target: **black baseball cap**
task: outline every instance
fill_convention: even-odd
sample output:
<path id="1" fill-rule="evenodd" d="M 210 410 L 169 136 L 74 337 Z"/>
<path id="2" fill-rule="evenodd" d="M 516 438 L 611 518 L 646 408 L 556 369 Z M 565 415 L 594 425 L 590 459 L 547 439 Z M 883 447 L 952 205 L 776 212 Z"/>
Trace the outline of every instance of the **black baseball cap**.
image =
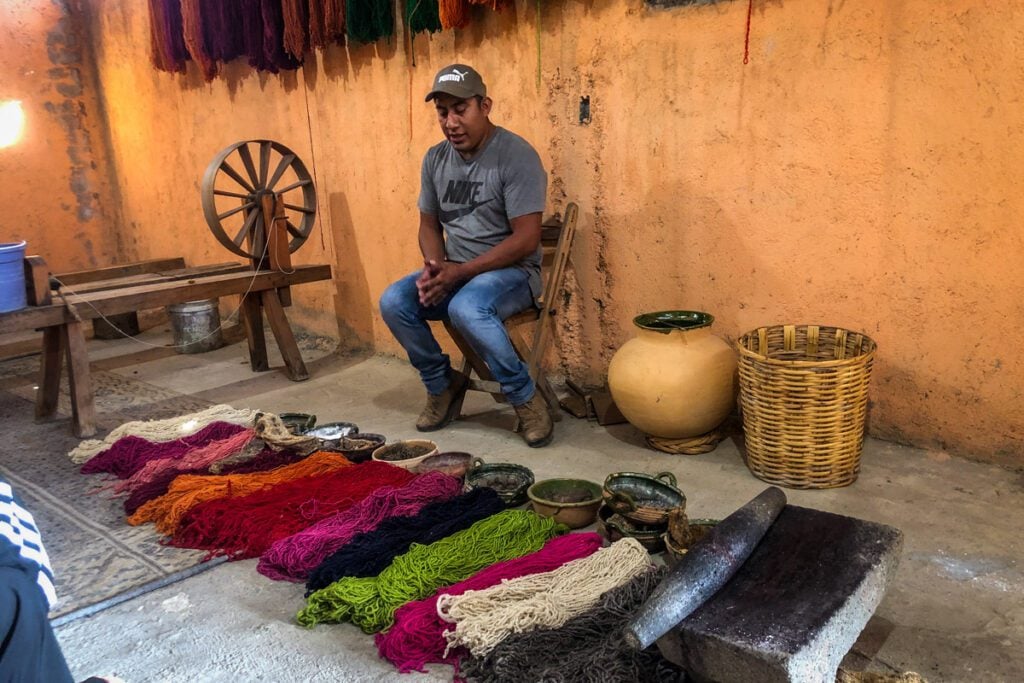
<path id="1" fill-rule="evenodd" d="M 443 68 L 436 74 L 431 91 L 427 94 L 425 101 L 429 102 L 440 94 L 448 94 L 461 99 L 466 99 L 477 96 L 486 97 L 486 87 L 480 74 L 470 66 L 462 64 L 452 64 Z"/>

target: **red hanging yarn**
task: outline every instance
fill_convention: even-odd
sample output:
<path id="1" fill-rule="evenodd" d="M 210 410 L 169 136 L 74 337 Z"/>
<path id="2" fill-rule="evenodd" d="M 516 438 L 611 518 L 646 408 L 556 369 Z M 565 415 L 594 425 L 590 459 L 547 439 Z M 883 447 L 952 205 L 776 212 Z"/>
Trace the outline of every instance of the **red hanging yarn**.
<path id="1" fill-rule="evenodd" d="M 203 25 L 201 13 L 200 0 L 182 0 L 181 7 L 182 13 L 184 42 L 191 56 L 199 67 L 205 81 L 211 82 L 218 72 L 216 63 L 207 51 L 203 30 Z"/>
<path id="2" fill-rule="evenodd" d="M 467 0 L 438 0 L 439 17 L 443 29 L 462 28 L 468 25 L 470 17 L 469 10 L 469 5 Z"/>
<path id="3" fill-rule="evenodd" d="M 333 473 L 286 482 L 243 497 L 212 500 L 194 506 L 184 516 L 169 543 L 174 546 L 209 550 L 211 558 L 222 553 L 236 560 L 255 557 L 266 551 L 274 542 L 298 532 L 329 516 L 348 509 L 382 486 L 403 486 L 414 477 L 409 471 L 383 462 L 369 461 Z"/>
<path id="4" fill-rule="evenodd" d="M 441 619 L 437 610 L 438 598 L 442 595 L 460 595 L 471 590 L 482 590 L 501 583 L 506 580 L 555 570 L 568 562 L 591 555 L 603 545 L 603 539 L 599 534 L 590 532 L 565 535 L 551 539 L 539 551 L 517 558 L 492 565 L 462 581 L 440 590 L 428 598 L 403 604 L 395 613 L 393 626 L 387 631 L 376 635 L 375 639 L 380 655 L 391 662 L 403 673 L 414 671 L 426 672 L 425 663 L 445 663 L 457 665 L 460 652 L 446 652 L 447 646 L 443 633 L 451 628 L 451 624 Z"/>
<path id="5" fill-rule="evenodd" d="M 301 60 L 309 44 L 308 28 L 309 24 L 309 18 L 307 0 L 282 0 L 283 21 L 284 25 L 283 44 L 285 51 L 296 58 Z"/>

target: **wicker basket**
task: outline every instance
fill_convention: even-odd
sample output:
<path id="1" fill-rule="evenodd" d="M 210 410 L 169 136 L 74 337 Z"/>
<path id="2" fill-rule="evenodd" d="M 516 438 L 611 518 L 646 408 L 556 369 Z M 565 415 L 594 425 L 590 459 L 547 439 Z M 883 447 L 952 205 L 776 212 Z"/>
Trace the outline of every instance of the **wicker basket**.
<path id="1" fill-rule="evenodd" d="M 737 341 L 739 356 L 740 402 L 744 428 L 748 467 L 758 477 L 770 483 L 797 488 L 833 488 L 852 484 L 858 476 L 863 442 L 870 376 L 876 345 L 868 336 L 839 328 L 809 325 L 787 325 L 759 328 L 744 335 Z"/>

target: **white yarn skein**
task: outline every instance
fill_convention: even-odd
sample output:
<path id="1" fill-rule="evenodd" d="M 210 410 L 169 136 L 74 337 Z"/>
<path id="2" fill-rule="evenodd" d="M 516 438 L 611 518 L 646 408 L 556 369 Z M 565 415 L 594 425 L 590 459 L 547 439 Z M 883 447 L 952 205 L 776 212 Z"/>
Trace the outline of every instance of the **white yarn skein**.
<path id="1" fill-rule="evenodd" d="M 553 571 L 511 579 L 483 590 L 466 592 L 460 595 L 443 595 L 437 601 L 438 616 L 456 626 L 444 633 L 447 644 L 446 652 L 457 646 L 465 646 L 474 656 L 483 657 L 509 635 L 541 628 L 557 628 L 594 606 L 605 592 L 624 584 L 649 568 L 652 564 L 648 552 L 635 538 L 625 538 L 587 557 L 572 561 Z"/>

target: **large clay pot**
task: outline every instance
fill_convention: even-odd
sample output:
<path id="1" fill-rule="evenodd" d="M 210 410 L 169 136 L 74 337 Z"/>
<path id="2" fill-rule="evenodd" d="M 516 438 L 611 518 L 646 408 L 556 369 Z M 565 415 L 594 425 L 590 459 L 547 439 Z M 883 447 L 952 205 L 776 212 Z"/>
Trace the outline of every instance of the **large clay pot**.
<path id="1" fill-rule="evenodd" d="M 692 311 L 664 311 L 637 316 L 633 321 L 638 329 L 637 336 L 623 344 L 613 357 L 608 370 L 609 388 L 617 407 L 631 424 L 651 436 L 672 439 L 690 438 L 707 433 L 723 422 L 734 406 L 737 360 L 734 350 L 724 341 L 711 334 L 713 315 Z"/>

